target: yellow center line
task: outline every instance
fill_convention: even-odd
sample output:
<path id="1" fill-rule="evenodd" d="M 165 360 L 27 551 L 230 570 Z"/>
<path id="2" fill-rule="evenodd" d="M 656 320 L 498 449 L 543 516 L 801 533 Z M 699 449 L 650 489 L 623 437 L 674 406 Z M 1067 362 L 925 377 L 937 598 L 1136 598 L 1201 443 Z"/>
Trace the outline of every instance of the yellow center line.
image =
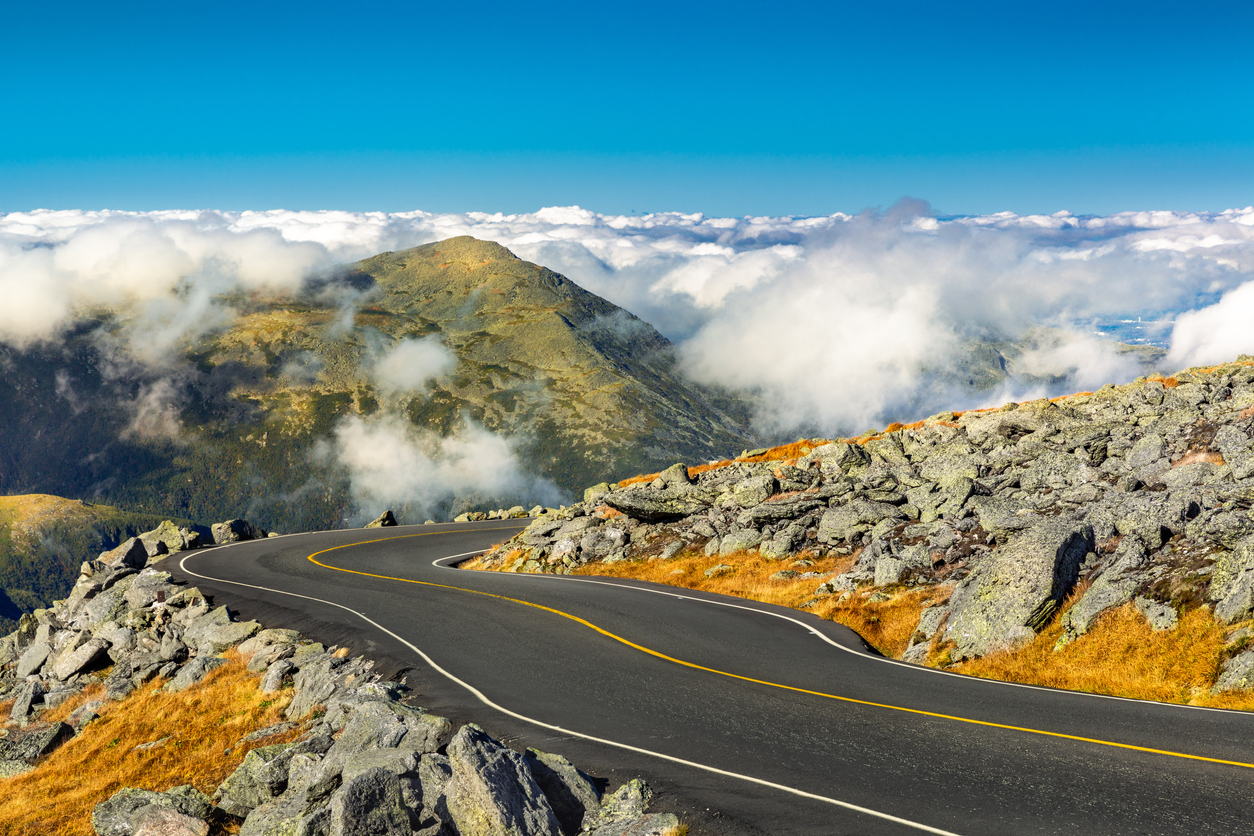
<path id="1" fill-rule="evenodd" d="M 452 533 L 463 533 L 482 529 L 459 530 L 403 535 L 358 543 L 344 544 L 319 551 L 308 556 L 309 561 L 326 569 L 385 580 L 464 592 L 518 604 L 551 613 L 576 622 L 604 636 L 648 655 L 685 667 L 737 680 L 848 703 L 999 729 L 1038 735 L 1166 756 L 1254 769 L 1254 764 L 1139 746 L 1124 743 L 986 721 L 912 708 L 857 699 L 768 681 L 724 671 L 675 658 L 622 637 L 576 615 L 533 602 L 463 587 L 391 576 L 332 566 L 317 560 L 318 556 L 341 549 L 392 540 Z"/>

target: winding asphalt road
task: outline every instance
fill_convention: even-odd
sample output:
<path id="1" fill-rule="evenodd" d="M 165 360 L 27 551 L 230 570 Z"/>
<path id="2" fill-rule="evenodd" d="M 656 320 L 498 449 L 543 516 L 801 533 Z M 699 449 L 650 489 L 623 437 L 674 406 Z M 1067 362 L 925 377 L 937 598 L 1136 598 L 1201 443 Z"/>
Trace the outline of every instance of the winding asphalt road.
<path id="1" fill-rule="evenodd" d="M 247 617 L 372 655 L 406 674 L 424 706 L 457 720 L 474 720 L 502 740 L 564 754 L 584 769 L 615 781 L 641 775 L 661 793 L 656 808 L 676 812 L 699 834 L 1158 834 L 1254 834 L 1254 715 L 1117 699 L 972 679 L 878 658 L 851 630 L 800 611 L 633 581 L 467 572 L 441 566 L 507 538 L 522 526 L 501 522 L 320 532 L 190 552 L 166 568 Z"/>

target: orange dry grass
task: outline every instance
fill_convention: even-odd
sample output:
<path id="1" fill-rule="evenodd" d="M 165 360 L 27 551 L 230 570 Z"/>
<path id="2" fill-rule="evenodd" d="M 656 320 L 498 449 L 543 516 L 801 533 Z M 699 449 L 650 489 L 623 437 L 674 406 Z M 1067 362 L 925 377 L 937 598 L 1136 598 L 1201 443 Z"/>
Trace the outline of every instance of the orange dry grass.
<path id="1" fill-rule="evenodd" d="M 770 448 L 764 455 L 732 459 L 689 467 L 689 474 L 692 476 L 726 467 L 736 463 L 758 463 L 770 461 L 778 461 L 795 460 L 810 450 L 829 442 L 824 439 L 802 439 L 795 442 Z M 658 477 L 661 473 L 652 473 L 631 477 L 618 482 L 618 487 L 626 487 L 633 484 L 650 482 Z"/>
<path id="2" fill-rule="evenodd" d="M 1155 632 L 1133 605 L 1128 604 L 1103 614 L 1086 634 L 1056 653 L 1052 649 L 1063 631 L 1058 618 L 1025 647 L 956 665 L 952 670 L 980 677 L 1141 699 L 1246 710 L 1254 710 L 1254 694 L 1230 694 L 1212 697 L 1209 692 L 1226 656 L 1225 638 L 1233 627 L 1219 623 L 1209 612 L 1198 608 L 1184 614 L 1177 629 Z"/>
<path id="3" fill-rule="evenodd" d="M 299 730 L 235 748 L 242 736 L 280 722 L 291 693 L 270 696 L 258 691 L 258 676 L 246 671 L 243 657 L 230 652 L 228 664 L 210 673 L 204 681 L 176 695 L 159 691 L 160 680 L 143 687 L 123 701 L 105 706 L 101 717 L 26 774 L 0 781 L 0 835 L 15 836 L 37 833 L 46 836 L 92 836 L 90 816 L 94 806 L 125 786 L 161 791 L 190 783 L 202 792 L 212 793 L 254 747 L 293 740 Z M 134 752 L 134 746 L 171 736 L 163 747 Z M 74 707 L 61 706 L 49 719 L 70 714 Z M 82 696 L 74 701 L 79 705 L 91 696 Z"/>
<path id="4" fill-rule="evenodd" d="M 587 565 L 576 570 L 575 574 L 622 577 L 730 595 L 756 601 L 797 608 L 812 600 L 820 579 L 771 580 L 769 576 L 790 566 L 791 559 L 772 561 L 753 553 L 741 553 L 720 557 L 707 557 L 702 554 L 683 553 L 674 559 Z M 912 590 L 893 595 L 890 601 L 870 602 L 864 595 L 854 595 L 841 604 L 836 603 L 835 596 L 822 598 L 805 609 L 820 616 L 846 625 L 857 631 L 870 644 L 885 655 L 899 657 L 905 649 L 918 622 L 921 609 L 931 603 L 942 603 L 949 593 L 947 589 L 926 591 Z M 852 558 L 816 558 L 812 567 L 798 567 L 798 571 L 816 571 L 826 575 L 847 569 Z M 735 572 L 709 577 L 704 576 L 705 570 L 722 563 L 734 566 Z"/>
<path id="5" fill-rule="evenodd" d="M 1179 459 L 1172 463 L 1172 468 L 1195 463 L 1206 462 L 1217 465 L 1224 465 L 1225 461 L 1221 453 L 1216 452 L 1200 451 L 1193 450 L 1186 453 Z"/>

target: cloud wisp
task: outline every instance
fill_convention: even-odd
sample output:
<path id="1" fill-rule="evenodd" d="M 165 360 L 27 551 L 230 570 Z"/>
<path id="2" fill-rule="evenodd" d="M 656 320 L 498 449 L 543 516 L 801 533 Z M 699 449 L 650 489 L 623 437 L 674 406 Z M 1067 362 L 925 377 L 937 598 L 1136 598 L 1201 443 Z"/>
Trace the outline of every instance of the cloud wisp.
<path id="1" fill-rule="evenodd" d="M 1119 319 L 1173 320 L 1167 365 L 1213 362 L 1254 351 L 1254 330 L 1246 327 L 1254 310 L 1254 207 L 1215 213 L 1133 212 L 1101 217 L 996 215 L 938 218 L 921 202 L 905 201 L 887 211 L 819 217 L 710 218 L 699 214 L 603 215 L 576 207 L 553 207 L 526 214 L 290 212 L 28 212 L 0 216 L 0 341 L 19 346 L 55 338 L 77 313 L 94 305 L 128 305 L 155 358 L 172 342 L 230 320 L 230 293 L 286 293 L 330 265 L 464 234 L 497 241 L 526 259 L 551 267 L 654 325 L 677 344 L 684 367 L 695 379 L 758 393 L 761 426 L 774 434 L 798 428 L 837 434 L 974 401 L 970 392 L 954 386 L 970 369 L 974 341 L 1013 343 L 1045 325 L 1057 336 L 1017 358 L 1016 369 L 1062 387 L 1087 388 L 1138 373 L 1136 364 L 1097 341 L 1097 326 Z M 373 372 L 381 388 L 396 392 L 422 387 L 448 364 L 437 343 L 404 342 L 376 360 Z M 1038 388 L 1012 385 L 978 397 L 989 399 L 1035 395 Z"/>

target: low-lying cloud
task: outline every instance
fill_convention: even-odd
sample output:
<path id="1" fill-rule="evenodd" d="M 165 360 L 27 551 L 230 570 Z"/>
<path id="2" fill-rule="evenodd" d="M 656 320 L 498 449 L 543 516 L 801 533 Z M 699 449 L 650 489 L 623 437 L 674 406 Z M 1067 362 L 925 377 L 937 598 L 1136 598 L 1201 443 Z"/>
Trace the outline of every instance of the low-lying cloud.
<path id="1" fill-rule="evenodd" d="M 1133 212 L 1100 217 L 995 215 L 939 218 L 922 202 L 905 201 L 885 212 L 819 217 L 710 218 L 700 214 L 602 215 L 576 207 L 554 207 L 527 214 L 290 212 L 29 212 L 0 216 L 0 341 L 18 346 L 56 338 L 78 312 L 96 305 L 130 305 L 154 363 L 177 340 L 230 321 L 230 293 L 290 293 L 329 265 L 465 234 L 499 242 L 524 258 L 550 267 L 651 323 L 677 344 L 685 370 L 697 380 L 757 392 L 762 428 L 776 434 L 799 428 L 829 433 L 850 432 L 948 407 L 1040 393 L 1044 384 L 1013 383 L 976 397 L 961 386 L 975 341 L 1015 342 L 1046 325 L 1055 337 L 1015 359 L 1015 370 L 1066 387 L 1087 388 L 1140 373 L 1136 363 L 1098 341 L 1098 329 L 1120 319 L 1167 320 L 1168 366 L 1216 362 L 1254 349 L 1254 207 L 1215 213 Z M 446 366 L 437 344 L 413 340 L 378 358 L 373 373 L 381 388 L 397 392 L 424 386 Z M 353 293 L 345 293 L 345 322 L 351 322 Z"/>
<path id="2" fill-rule="evenodd" d="M 389 394 L 424 391 L 429 383 L 452 372 L 457 364 L 457 358 L 436 336 L 401 340 L 386 350 L 372 365 L 370 375 L 375 384 L 382 392 Z"/>
<path id="3" fill-rule="evenodd" d="M 468 420 L 457 433 L 444 439 L 393 415 L 368 418 L 352 416 L 339 423 L 330 442 L 322 444 L 317 455 L 343 469 L 348 474 L 351 495 L 359 511 L 352 522 L 364 522 L 390 508 L 398 512 L 403 522 L 414 523 L 429 518 L 442 519 L 464 507 L 471 508 L 556 505 L 564 498 L 552 481 L 528 475 L 519 461 L 513 442 Z"/>

